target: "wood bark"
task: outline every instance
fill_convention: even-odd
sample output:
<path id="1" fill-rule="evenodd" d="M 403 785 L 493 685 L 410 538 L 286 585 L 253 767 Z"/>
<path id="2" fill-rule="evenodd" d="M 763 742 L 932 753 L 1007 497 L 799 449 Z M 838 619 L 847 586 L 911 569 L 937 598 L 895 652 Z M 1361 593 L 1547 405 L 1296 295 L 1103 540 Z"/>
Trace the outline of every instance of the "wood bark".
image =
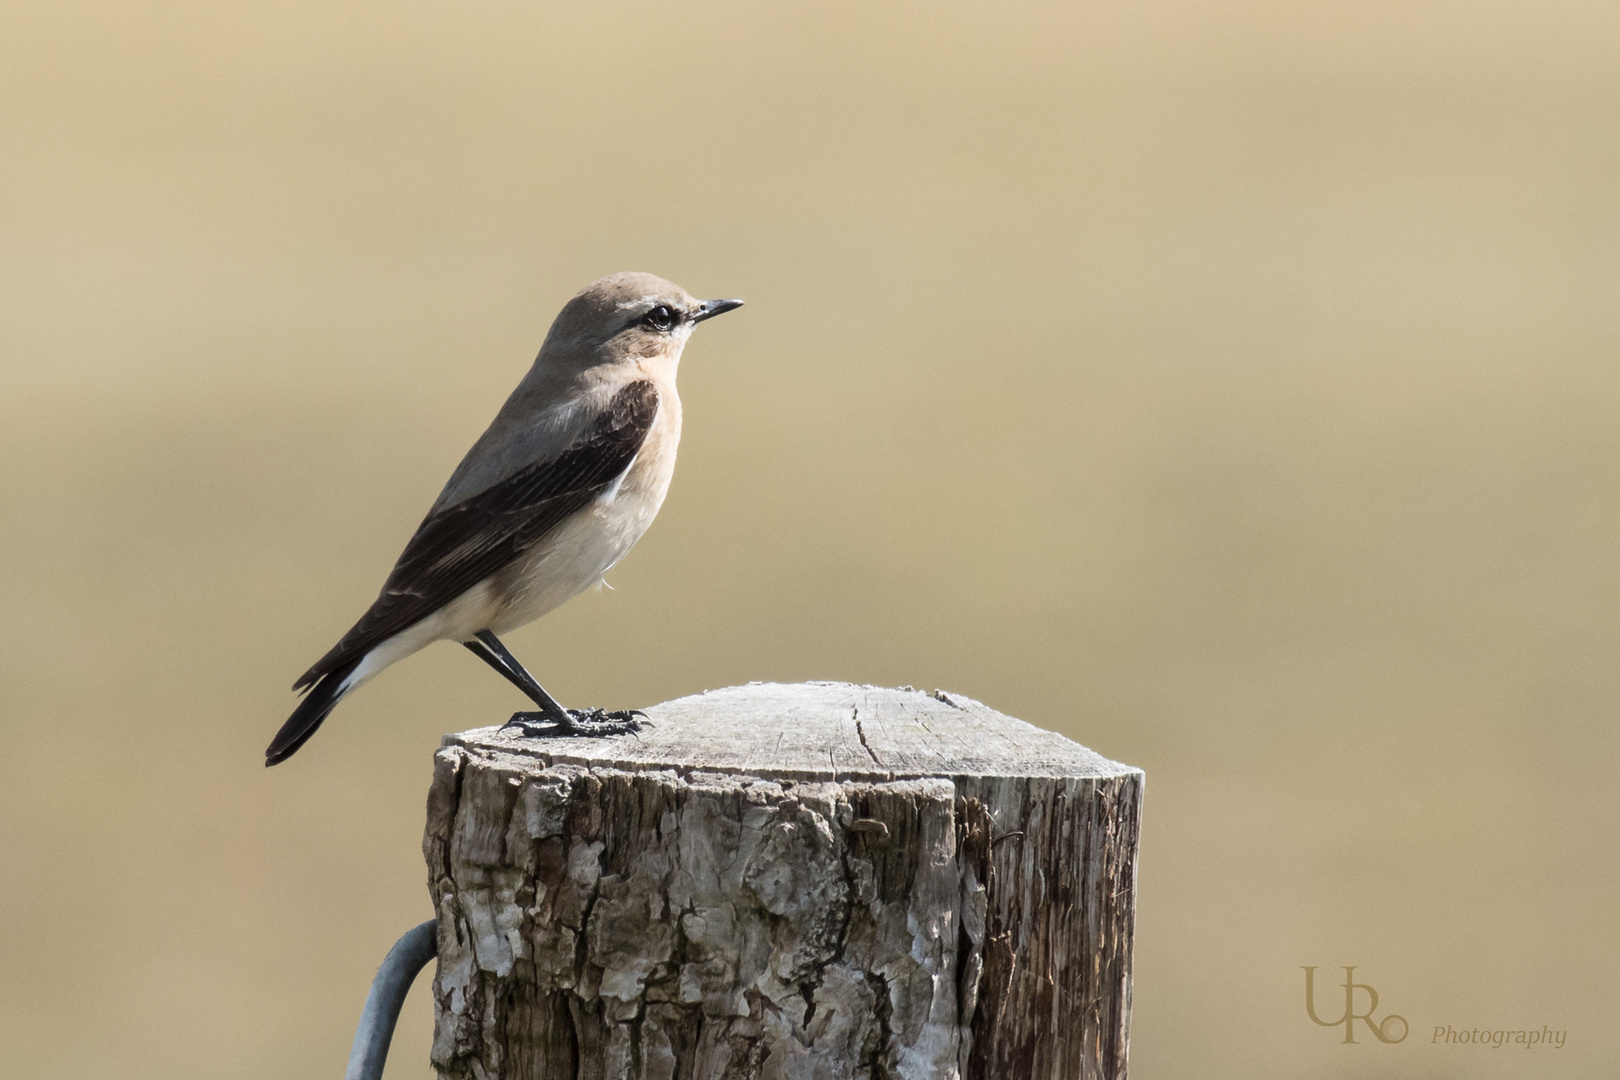
<path id="1" fill-rule="evenodd" d="M 639 737 L 531 739 L 489 728 L 448 736 L 436 759 L 424 846 L 439 929 L 433 1062 L 444 1080 L 1047 1080 L 1125 1076 L 1141 772 L 958 695 L 833 684 L 750 684 L 657 705 Z"/>

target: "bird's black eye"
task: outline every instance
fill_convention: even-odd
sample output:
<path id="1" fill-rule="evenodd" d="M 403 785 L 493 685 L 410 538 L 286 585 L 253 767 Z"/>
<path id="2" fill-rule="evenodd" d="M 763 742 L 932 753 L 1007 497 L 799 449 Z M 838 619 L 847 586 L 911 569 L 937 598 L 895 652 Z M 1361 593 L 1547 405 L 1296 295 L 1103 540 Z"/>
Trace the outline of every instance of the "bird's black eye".
<path id="1" fill-rule="evenodd" d="M 660 332 L 668 332 L 679 320 L 677 315 L 668 305 L 659 305 L 650 310 L 643 318 L 643 323 L 651 328 Z"/>

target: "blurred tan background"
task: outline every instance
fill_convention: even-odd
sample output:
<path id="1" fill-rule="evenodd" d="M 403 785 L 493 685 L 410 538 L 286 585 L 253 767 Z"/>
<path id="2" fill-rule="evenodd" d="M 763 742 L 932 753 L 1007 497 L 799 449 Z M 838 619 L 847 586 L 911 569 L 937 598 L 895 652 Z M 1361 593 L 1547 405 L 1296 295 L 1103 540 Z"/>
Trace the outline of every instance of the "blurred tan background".
<path id="1" fill-rule="evenodd" d="M 565 701 L 630 707 L 751 679 L 833 678 L 956 689 L 1148 770 L 1132 1062 L 1136 1078 L 1601 1077 L 1620 1069 L 1620 734 L 1620 484 L 1620 7 L 1553 3 L 690 4 L 7 2 L 0 13 L 0 717 L 0 1074 L 63 1078 L 339 1076 L 370 975 L 395 936 L 430 914 L 418 844 L 431 755 L 442 732 L 497 722 L 523 702 L 464 651 L 439 645 L 348 700 L 303 754 L 267 773 L 260 754 L 295 701 L 287 686 L 363 609 L 444 478 L 522 373 L 560 303 L 601 273 L 642 268 L 750 306 L 698 334 L 681 373 L 688 428 L 674 488 L 657 526 L 600 591 L 513 637 L 514 648 Z M 1304 1016 L 1302 964 L 1322 967 L 1326 1017 L 1344 964 L 1412 1027 L 1406 1043 L 1348 1045 Z M 1434 1046 L 1433 1026 L 1565 1029 L 1561 1051 Z M 420 985 L 402 1022 L 388 1076 L 426 1078 L 430 1010 Z"/>

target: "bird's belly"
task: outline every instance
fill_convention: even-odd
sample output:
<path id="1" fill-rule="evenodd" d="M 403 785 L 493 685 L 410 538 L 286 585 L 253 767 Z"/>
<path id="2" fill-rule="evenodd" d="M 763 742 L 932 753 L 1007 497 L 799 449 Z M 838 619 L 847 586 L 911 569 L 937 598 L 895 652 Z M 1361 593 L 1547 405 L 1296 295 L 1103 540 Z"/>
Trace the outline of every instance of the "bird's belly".
<path id="1" fill-rule="evenodd" d="M 603 579 L 603 575 L 625 556 L 646 531 L 658 511 L 668 485 L 668 476 L 660 478 L 636 475 L 635 465 L 616 489 L 597 499 L 590 507 L 561 524 L 532 551 L 496 576 L 495 592 L 504 599 L 490 626 L 498 634 L 535 620 Z"/>

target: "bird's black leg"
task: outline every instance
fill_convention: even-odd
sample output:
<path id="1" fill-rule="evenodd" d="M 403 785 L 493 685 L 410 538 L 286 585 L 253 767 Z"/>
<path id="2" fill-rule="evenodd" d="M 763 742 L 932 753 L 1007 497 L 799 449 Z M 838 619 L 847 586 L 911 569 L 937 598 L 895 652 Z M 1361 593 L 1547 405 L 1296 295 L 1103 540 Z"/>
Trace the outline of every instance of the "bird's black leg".
<path id="1" fill-rule="evenodd" d="M 529 738 L 544 735 L 608 735 L 632 733 L 640 729 L 639 710 L 609 712 L 599 709 L 569 710 L 560 705 L 504 646 L 491 630 L 478 631 L 474 640 L 462 644 L 497 671 L 539 706 L 541 711 L 515 713 L 504 727 L 518 727 Z"/>
<path id="2" fill-rule="evenodd" d="M 487 663 L 540 707 L 547 719 L 561 723 L 568 713 L 512 655 L 492 632 L 485 630 L 478 633 L 475 640 L 462 643 L 472 652 Z"/>

